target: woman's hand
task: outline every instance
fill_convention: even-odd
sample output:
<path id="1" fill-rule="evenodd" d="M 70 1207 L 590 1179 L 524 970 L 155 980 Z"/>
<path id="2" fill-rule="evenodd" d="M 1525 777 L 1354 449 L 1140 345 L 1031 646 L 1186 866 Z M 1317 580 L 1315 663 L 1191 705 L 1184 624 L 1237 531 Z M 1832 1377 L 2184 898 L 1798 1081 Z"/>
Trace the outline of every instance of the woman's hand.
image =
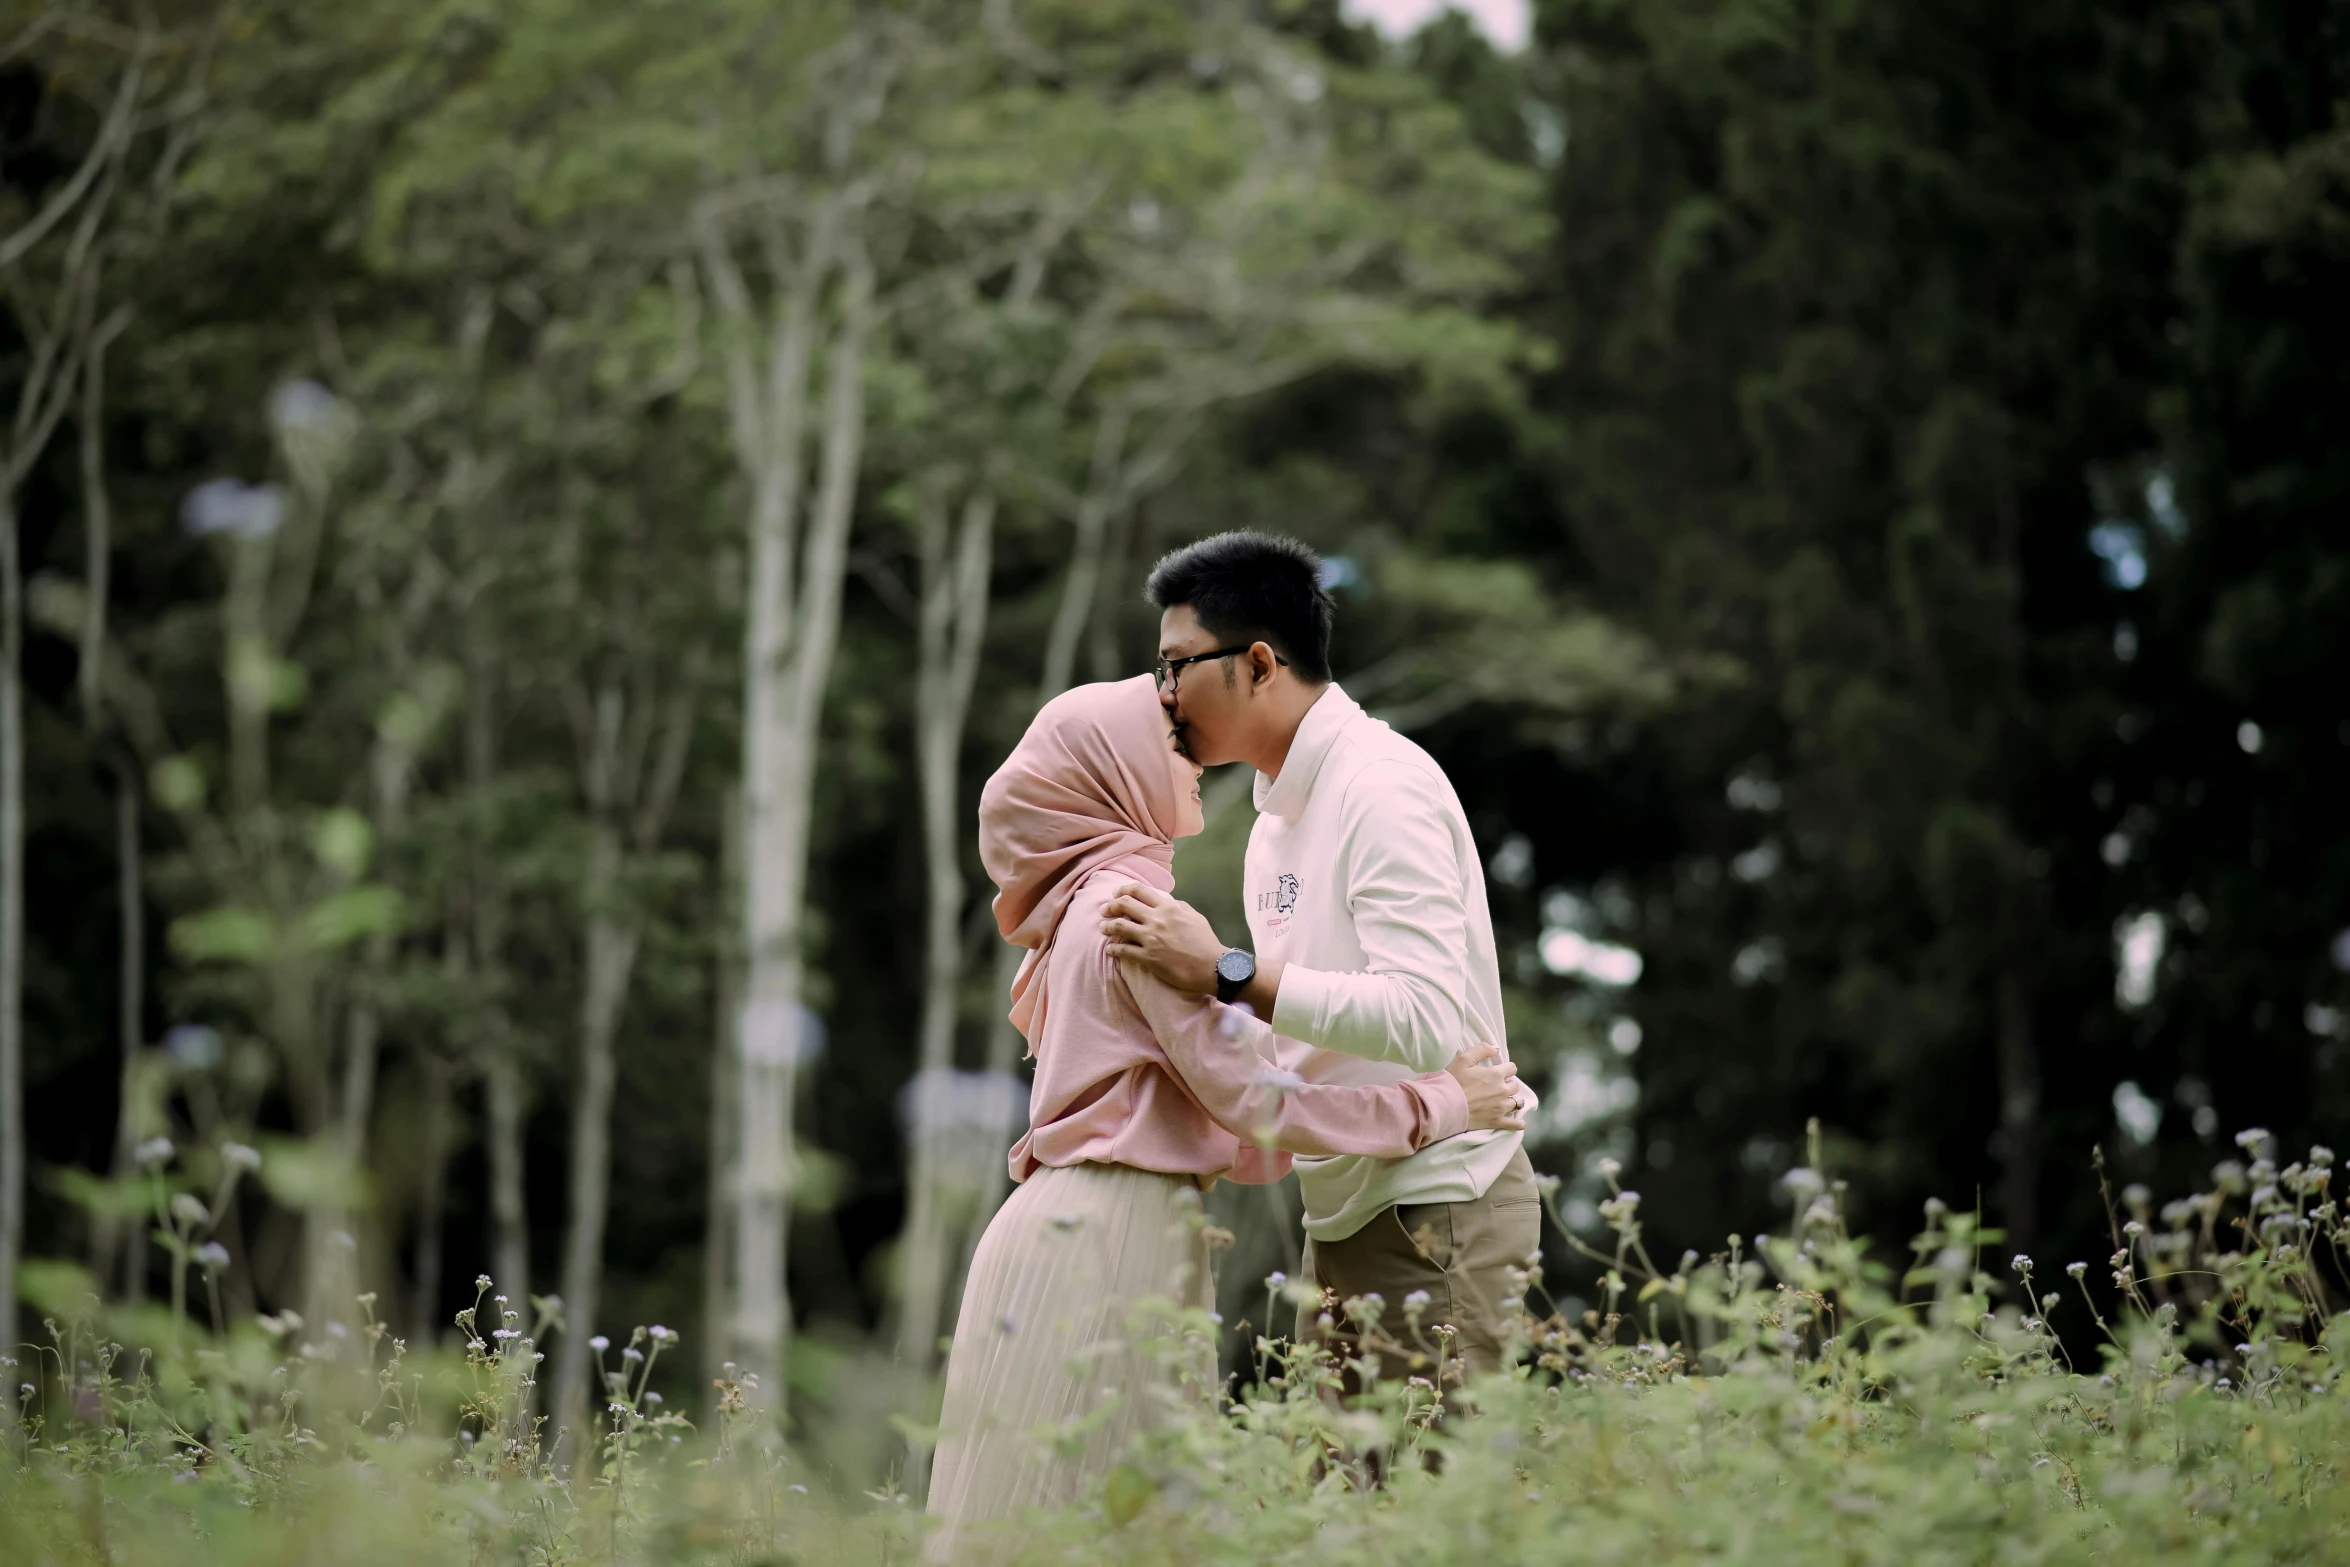
<path id="1" fill-rule="evenodd" d="M 1515 1064 L 1504 1057 L 1501 1048 L 1490 1044 L 1475 1045 L 1457 1054 L 1444 1070 L 1458 1080 L 1467 1098 L 1470 1130 L 1523 1130 L 1526 1095 L 1515 1079 Z"/>

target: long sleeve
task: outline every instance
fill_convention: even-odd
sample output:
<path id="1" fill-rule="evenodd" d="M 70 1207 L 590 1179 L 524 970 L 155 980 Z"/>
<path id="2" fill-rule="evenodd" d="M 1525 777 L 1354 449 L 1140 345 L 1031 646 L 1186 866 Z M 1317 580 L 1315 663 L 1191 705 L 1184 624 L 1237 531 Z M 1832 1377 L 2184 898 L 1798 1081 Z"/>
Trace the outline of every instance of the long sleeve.
<path id="1" fill-rule="evenodd" d="M 1184 1084 L 1208 1115 L 1241 1139 L 1293 1153 L 1319 1156 L 1349 1154 L 1398 1159 L 1467 1128 L 1467 1099 L 1457 1080 L 1442 1072 L 1380 1087 L 1313 1086 L 1276 1067 L 1269 1058 L 1269 1027 L 1245 1012 L 1200 996 L 1177 992 L 1143 969 L 1119 963 L 1116 975 Z"/>
<path id="2" fill-rule="evenodd" d="M 1469 921 L 1459 869 L 1462 846 L 1456 842 L 1441 781 L 1408 762 L 1379 762 L 1354 778 L 1343 806 L 1342 860 L 1348 909 L 1367 967 L 1345 974 L 1285 965 L 1271 1025 L 1278 1033 L 1324 1049 L 1428 1072 L 1439 1070 L 1472 1041 L 1461 997 L 1468 994 Z"/>

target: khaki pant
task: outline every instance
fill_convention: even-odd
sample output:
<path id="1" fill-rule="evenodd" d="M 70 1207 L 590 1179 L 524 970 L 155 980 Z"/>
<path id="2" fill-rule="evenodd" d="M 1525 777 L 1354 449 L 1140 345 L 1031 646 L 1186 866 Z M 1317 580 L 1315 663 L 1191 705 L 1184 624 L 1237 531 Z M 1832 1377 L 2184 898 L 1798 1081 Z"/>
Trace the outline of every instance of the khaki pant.
<path id="1" fill-rule="evenodd" d="M 1377 1347 L 1383 1377 L 1434 1376 L 1440 1323 L 1458 1330 L 1445 1354 L 1444 1385 L 1457 1386 L 1466 1374 L 1498 1371 L 1520 1299 L 1510 1277 L 1540 1245 L 1541 1204 L 1529 1161 L 1521 1148 L 1484 1196 L 1463 1202 L 1397 1205 L 1381 1211 L 1352 1236 L 1329 1242 L 1308 1240 L 1301 1264 L 1301 1274 L 1342 1303 L 1328 1309 L 1334 1327 L 1324 1332 L 1317 1324 L 1324 1307 L 1312 1304 L 1300 1310 L 1296 1336 L 1301 1343 L 1319 1340 L 1350 1358 L 1364 1351 L 1341 1304 L 1347 1299 L 1376 1292 L 1384 1302 Z M 1404 1300 L 1418 1290 L 1429 1295 L 1416 1338 L 1406 1320 Z"/>

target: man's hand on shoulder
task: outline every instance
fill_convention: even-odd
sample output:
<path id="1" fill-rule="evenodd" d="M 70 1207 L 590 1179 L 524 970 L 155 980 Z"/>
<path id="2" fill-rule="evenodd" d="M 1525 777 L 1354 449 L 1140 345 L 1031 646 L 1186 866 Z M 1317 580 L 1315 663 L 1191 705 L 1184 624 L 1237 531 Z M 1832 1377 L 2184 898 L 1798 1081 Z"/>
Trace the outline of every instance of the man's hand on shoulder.
<path id="1" fill-rule="evenodd" d="M 1105 908 L 1101 928 L 1113 956 L 1147 970 L 1176 990 L 1213 996 L 1217 989 L 1215 964 L 1226 949 L 1203 914 L 1170 894 L 1143 884 L 1128 883 Z"/>

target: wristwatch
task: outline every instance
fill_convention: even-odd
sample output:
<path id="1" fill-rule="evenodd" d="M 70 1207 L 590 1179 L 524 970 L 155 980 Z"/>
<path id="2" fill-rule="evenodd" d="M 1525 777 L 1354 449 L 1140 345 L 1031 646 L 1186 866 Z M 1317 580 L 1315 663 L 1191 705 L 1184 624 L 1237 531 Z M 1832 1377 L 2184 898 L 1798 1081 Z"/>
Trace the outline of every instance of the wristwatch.
<path id="1" fill-rule="evenodd" d="M 1220 956 L 1215 966 L 1218 1000 L 1228 1004 L 1238 1001 L 1244 987 L 1253 980 L 1257 972 L 1255 960 L 1249 952 L 1238 949 L 1229 949 Z"/>

